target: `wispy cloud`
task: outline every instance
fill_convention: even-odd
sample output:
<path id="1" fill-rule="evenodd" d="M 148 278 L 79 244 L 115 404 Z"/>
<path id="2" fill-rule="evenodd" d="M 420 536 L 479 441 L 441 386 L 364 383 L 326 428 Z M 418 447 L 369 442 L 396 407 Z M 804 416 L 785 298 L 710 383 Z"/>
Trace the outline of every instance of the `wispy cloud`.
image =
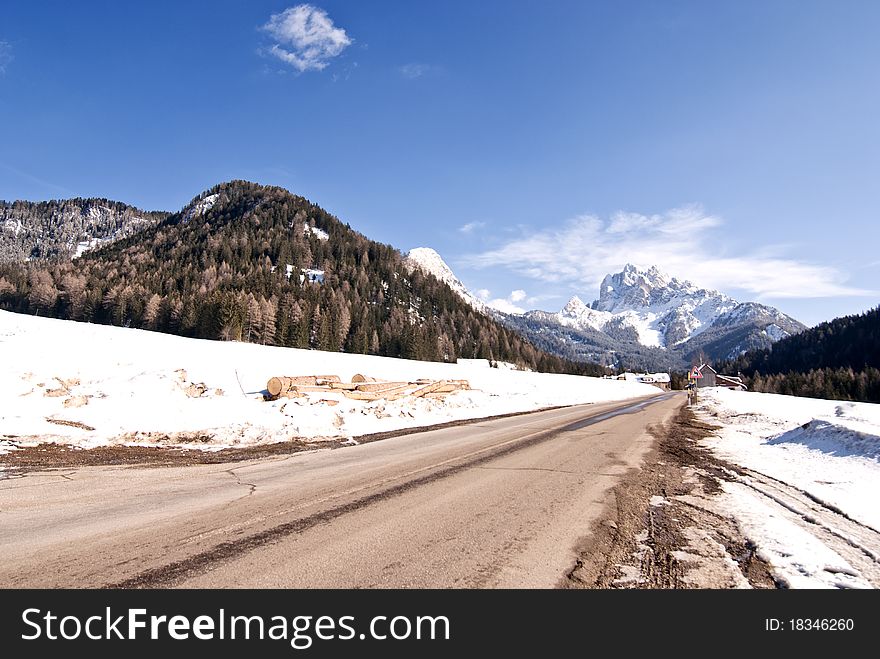
<path id="1" fill-rule="evenodd" d="M 503 267 L 541 281 L 567 284 L 574 288 L 596 289 L 604 275 L 618 270 L 627 262 L 643 265 L 655 265 L 675 276 L 689 279 L 698 284 L 724 290 L 745 290 L 759 298 L 809 298 L 869 295 L 874 293 L 846 285 L 847 276 L 833 268 L 779 255 L 780 250 L 765 246 L 747 253 L 731 254 L 724 247 L 724 238 L 717 229 L 723 225 L 722 218 L 706 213 L 700 205 L 690 205 L 654 215 L 620 212 L 605 220 L 593 215 L 584 215 L 571 219 L 559 228 L 540 230 L 510 240 L 498 248 L 465 257 L 462 261 L 473 267 Z"/>
<path id="2" fill-rule="evenodd" d="M 414 63 L 408 63 L 398 68 L 399 73 L 405 78 L 413 80 L 421 77 L 428 73 L 431 69 L 430 65 L 412 62 Z"/>
<path id="3" fill-rule="evenodd" d="M 505 313 L 518 314 L 523 314 L 526 310 L 517 304 L 527 299 L 527 293 L 521 289 L 514 290 L 506 298 L 496 298 L 492 299 L 490 291 L 486 289 L 481 289 L 476 291 L 476 295 L 490 307 Z"/>
<path id="4" fill-rule="evenodd" d="M 335 26 L 332 20 L 325 11 L 308 4 L 301 4 L 272 15 L 263 28 L 274 40 L 267 52 L 300 72 L 311 70 L 320 71 L 327 67 L 331 59 L 341 54 L 353 41 L 343 29 Z"/>
<path id="5" fill-rule="evenodd" d="M 59 194 L 72 197 L 74 195 L 73 191 L 63 186 L 47 181 L 15 167 L 4 162 L 0 162 L 0 169 L 4 170 L 35 185 L 43 187 L 47 190 L 52 191 L 51 194 Z"/>
<path id="6" fill-rule="evenodd" d="M 531 309 L 539 308 L 538 305 L 551 300 L 556 300 L 562 297 L 561 295 L 557 294 L 544 294 L 540 295 L 529 296 L 525 301 L 526 305 Z"/>
<path id="7" fill-rule="evenodd" d="M 458 231 L 465 234 L 470 234 L 479 229 L 485 227 L 485 222 L 471 222 L 465 224 L 458 228 Z"/>
<path id="8" fill-rule="evenodd" d="M 0 41 L 0 76 L 5 75 L 8 66 L 14 58 L 12 45 L 5 41 Z"/>

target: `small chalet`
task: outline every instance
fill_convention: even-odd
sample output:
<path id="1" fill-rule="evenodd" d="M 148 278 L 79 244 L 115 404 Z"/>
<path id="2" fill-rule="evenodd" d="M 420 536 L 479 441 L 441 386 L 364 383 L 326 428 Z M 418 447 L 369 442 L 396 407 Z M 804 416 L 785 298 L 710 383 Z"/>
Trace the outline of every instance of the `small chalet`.
<path id="1" fill-rule="evenodd" d="M 694 368 L 694 372 L 699 373 L 702 377 L 696 378 L 697 388 L 712 387 L 723 387 L 734 390 L 746 390 L 747 388 L 739 376 L 732 376 L 719 374 L 708 364 L 703 364 Z"/>
<path id="2" fill-rule="evenodd" d="M 613 379 L 640 382 L 646 384 L 651 384 L 665 391 L 671 390 L 671 376 L 667 373 L 639 373 L 625 372 L 617 376 L 608 376 L 609 379 Z"/>

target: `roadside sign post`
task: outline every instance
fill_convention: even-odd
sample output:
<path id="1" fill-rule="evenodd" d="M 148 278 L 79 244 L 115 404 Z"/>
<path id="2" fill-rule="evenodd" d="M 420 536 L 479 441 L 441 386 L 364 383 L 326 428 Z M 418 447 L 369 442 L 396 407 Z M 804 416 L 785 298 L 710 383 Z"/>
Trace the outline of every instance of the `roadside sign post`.
<path id="1" fill-rule="evenodd" d="M 697 380 L 704 377 L 700 369 L 695 366 L 688 373 L 689 403 L 689 405 L 693 405 L 697 403 L 697 391 L 698 389 Z"/>

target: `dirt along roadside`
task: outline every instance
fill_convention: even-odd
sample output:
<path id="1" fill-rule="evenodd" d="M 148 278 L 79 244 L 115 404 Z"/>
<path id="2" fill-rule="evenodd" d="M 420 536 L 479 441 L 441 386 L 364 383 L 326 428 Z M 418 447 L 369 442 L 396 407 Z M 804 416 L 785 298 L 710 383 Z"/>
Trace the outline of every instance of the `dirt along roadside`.
<path id="1" fill-rule="evenodd" d="M 722 514 L 713 500 L 713 494 L 720 491 L 719 481 L 729 478 L 738 467 L 717 458 L 706 448 L 700 446 L 700 440 L 710 435 L 716 428 L 699 420 L 687 406 L 683 406 L 667 425 L 649 429 L 658 440 L 656 447 L 645 459 L 642 466 L 617 486 L 605 514 L 579 548 L 580 557 L 560 586 L 572 588 L 777 588 L 768 565 L 756 556 L 754 545 L 743 538 L 734 520 Z"/>
<path id="2" fill-rule="evenodd" d="M 33 471 L 95 466 L 170 467 L 241 462 L 272 457 L 282 457 L 322 449 L 334 449 L 429 431 L 463 426 L 564 408 L 570 406 L 555 406 L 502 414 L 456 420 L 423 426 L 415 426 L 351 437 L 340 436 L 315 439 L 296 437 L 283 441 L 209 451 L 175 446 L 176 441 L 197 442 L 199 433 L 180 433 L 175 437 L 165 435 L 160 438 L 167 446 L 143 446 L 120 444 L 84 449 L 71 444 L 33 441 L 25 437 L 26 443 L 5 454 L 0 453 L 0 479 L 20 476 Z M 206 443 L 212 439 L 206 435 Z"/>

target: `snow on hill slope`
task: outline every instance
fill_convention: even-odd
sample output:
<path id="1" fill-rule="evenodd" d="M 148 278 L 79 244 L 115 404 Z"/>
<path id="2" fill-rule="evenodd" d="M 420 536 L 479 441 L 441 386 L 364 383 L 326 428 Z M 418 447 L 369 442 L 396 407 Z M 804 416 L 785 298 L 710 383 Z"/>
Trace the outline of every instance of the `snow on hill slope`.
<path id="1" fill-rule="evenodd" d="M 876 506 L 880 490 L 880 405 L 705 388 L 698 409 L 701 416 L 714 425 L 722 425 L 715 439 L 701 441 L 724 459 L 739 466 L 741 472 L 722 482 L 724 492 L 721 496 L 726 513 L 735 518 L 746 537 L 756 545 L 759 557 L 770 563 L 778 579 L 790 587 L 867 587 L 880 585 L 880 509 Z"/>
<path id="2" fill-rule="evenodd" d="M 187 222 L 195 218 L 202 216 L 214 207 L 220 197 L 220 194 L 211 194 L 192 202 L 183 212 L 182 221 Z"/>
<path id="3" fill-rule="evenodd" d="M 29 260 L 52 258 L 77 258 L 92 249 L 138 233 L 157 224 L 169 215 L 163 212 L 147 212 L 125 204 L 105 199 L 78 199 L 73 199 L 42 202 L 17 201 L 13 202 L 0 201 L 0 263 L 23 263 Z"/>
<path id="4" fill-rule="evenodd" d="M 432 275 L 449 286 L 459 297 L 477 311 L 488 314 L 490 310 L 482 301 L 471 293 L 464 284 L 460 281 L 438 253 L 433 249 L 425 247 L 419 247 L 409 251 L 406 257 L 406 262 L 413 267 L 418 267 L 423 271 Z"/>
<path id="5" fill-rule="evenodd" d="M 350 438 L 363 434 L 561 405 L 617 400 L 659 394 L 659 390 L 648 385 L 591 378 L 493 369 L 479 364 L 458 365 L 184 338 L 146 331 L 49 319 L 0 311 L 0 362 L 4 367 L 0 385 L 0 453 L 34 442 L 61 442 L 83 447 L 117 444 L 153 445 L 213 449 L 297 439 Z M 441 379 L 468 379 L 473 389 L 452 394 L 445 399 L 401 399 L 397 401 L 356 401 L 339 396 L 336 404 L 325 403 L 326 392 L 295 399 L 264 402 L 262 393 L 270 376 L 332 373 L 349 380 L 356 372 L 390 380 Z"/>

